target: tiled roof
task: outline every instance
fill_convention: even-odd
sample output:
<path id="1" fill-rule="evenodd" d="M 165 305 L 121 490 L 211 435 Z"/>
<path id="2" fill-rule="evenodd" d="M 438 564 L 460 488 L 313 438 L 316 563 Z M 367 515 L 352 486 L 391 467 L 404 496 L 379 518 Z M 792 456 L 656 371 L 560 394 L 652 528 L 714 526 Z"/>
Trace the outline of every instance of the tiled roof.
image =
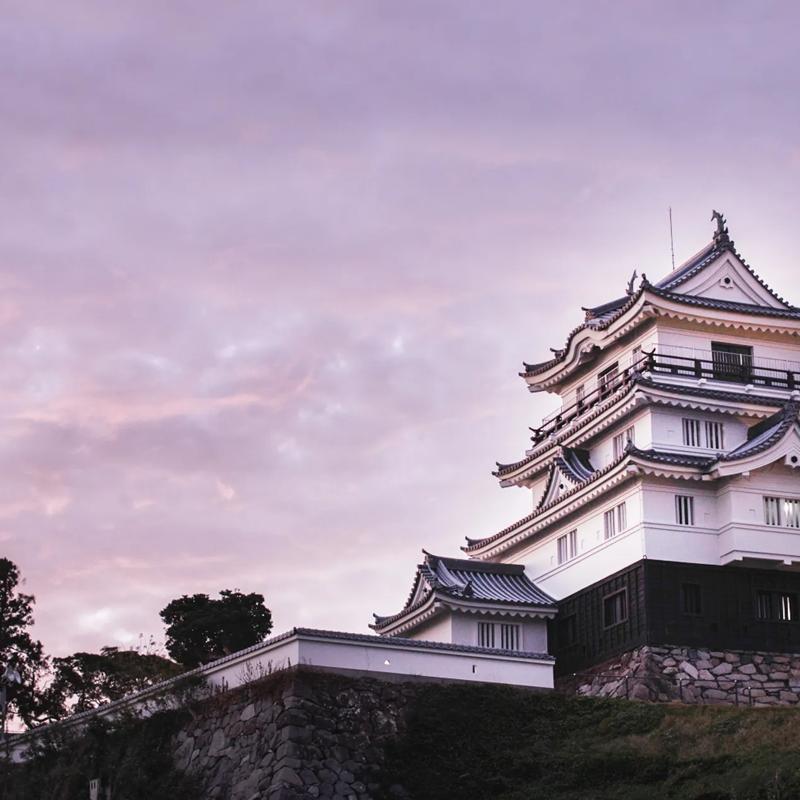
<path id="1" fill-rule="evenodd" d="M 636 386 L 654 389 L 662 389 L 680 395 L 722 401 L 745 402 L 752 405 L 781 406 L 786 402 L 783 398 L 739 392 L 687 385 L 662 383 L 643 376 L 639 374 L 632 377 L 624 393 L 618 397 L 613 394 L 609 401 L 598 405 L 577 419 L 568 430 L 574 431 L 591 421 L 601 412 L 629 394 L 630 390 Z M 496 461 L 497 469 L 491 473 L 499 478 L 513 472 L 540 457 L 546 446 L 544 442 L 542 447 L 536 448 L 535 452 L 516 462 L 505 464 Z"/>
<path id="2" fill-rule="evenodd" d="M 575 335 L 585 328 L 604 329 L 631 307 L 645 288 L 663 298 L 700 307 L 785 318 L 800 318 L 800 308 L 792 306 L 772 289 L 746 262 L 726 235 L 721 239 L 717 237 L 706 247 L 664 278 L 654 284 L 649 283 L 643 275 L 640 290 L 595 307 L 582 309 L 586 312 L 586 320 L 569 333 L 564 348 L 554 350 L 555 357 L 540 363 L 523 363 L 523 376 L 532 376 L 545 371 L 563 360 Z M 725 251 L 730 251 L 770 295 L 789 308 L 780 309 L 764 306 L 703 298 L 677 293 L 672 290 L 703 270 Z"/>
<path id="3" fill-rule="evenodd" d="M 797 422 L 800 405 L 797 401 L 789 401 L 779 412 L 749 428 L 746 442 L 728 453 L 717 455 L 698 455 L 629 448 L 629 452 L 636 457 L 652 462 L 673 465 L 694 467 L 704 472 L 708 472 L 719 462 L 730 462 L 749 457 L 765 451 L 782 439 L 789 429 Z"/>
<path id="4" fill-rule="evenodd" d="M 404 608 L 396 614 L 388 616 L 374 615 L 375 621 L 373 627 L 382 628 L 423 605 L 434 592 L 442 596 L 478 604 L 482 602 L 520 606 L 555 607 L 555 601 L 532 582 L 526 575 L 522 565 L 488 563 L 463 559 L 447 558 L 425 553 L 425 561 L 418 566 L 413 588 Z M 424 582 L 424 589 L 418 601 L 414 601 L 420 581 Z"/>
<path id="5" fill-rule="evenodd" d="M 749 429 L 747 441 L 734 450 L 722 456 L 719 461 L 732 461 L 751 456 L 766 450 L 782 438 L 791 427 L 797 422 L 800 403 L 791 400 L 777 413 Z"/>
<path id="6" fill-rule="evenodd" d="M 466 537 L 467 545 L 461 548 L 464 552 L 471 552 L 479 549 L 491 543 L 516 530 L 534 519 L 541 514 L 606 474 L 616 467 L 627 456 L 625 454 L 604 467 L 593 472 L 590 477 L 562 493 L 550 502 L 536 508 L 533 512 L 494 534 L 480 539 L 473 539 Z"/>

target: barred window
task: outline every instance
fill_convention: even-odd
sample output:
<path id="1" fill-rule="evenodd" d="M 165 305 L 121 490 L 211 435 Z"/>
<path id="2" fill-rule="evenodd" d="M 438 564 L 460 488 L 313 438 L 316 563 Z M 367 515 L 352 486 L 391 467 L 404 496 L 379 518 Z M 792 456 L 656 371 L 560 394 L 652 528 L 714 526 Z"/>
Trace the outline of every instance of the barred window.
<path id="1" fill-rule="evenodd" d="M 620 623 L 626 620 L 628 616 L 627 590 L 623 589 L 605 598 L 603 602 L 604 627 L 609 627 Z"/>
<path id="2" fill-rule="evenodd" d="M 617 523 L 617 531 L 621 532 L 627 528 L 627 523 L 626 504 L 627 503 L 623 502 L 616 507 Z"/>
<path id="3" fill-rule="evenodd" d="M 756 607 L 757 617 L 760 619 L 772 619 L 772 593 L 765 591 L 758 591 L 756 598 Z"/>
<path id="4" fill-rule="evenodd" d="M 683 444 L 690 447 L 701 447 L 700 427 L 700 420 L 688 418 L 682 418 Z"/>
<path id="5" fill-rule="evenodd" d="M 724 449 L 724 426 L 721 422 L 705 421 L 705 446 L 710 449 L 720 450 Z"/>
<path id="6" fill-rule="evenodd" d="M 574 558 L 577 554 L 577 530 L 573 530 L 557 538 L 557 559 L 559 565 L 564 563 Z"/>
<path id="7" fill-rule="evenodd" d="M 692 496 L 680 495 L 675 495 L 676 519 L 677 524 L 689 526 L 694 525 L 694 499 Z"/>
<path id="8" fill-rule="evenodd" d="M 520 624 L 504 623 L 500 625 L 500 633 L 501 649 L 510 650 L 520 650 Z"/>
<path id="9" fill-rule="evenodd" d="M 774 497 L 770 497 L 764 496 L 764 504 L 765 524 L 773 526 L 777 526 L 781 525 L 781 503 L 780 498 Z"/>
<path id="10" fill-rule="evenodd" d="M 613 457 L 615 460 L 621 458 L 625 451 L 627 444 L 634 441 L 634 429 L 632 425 L 613 438 Z"/>
<path id="11" fill-rule="evenodd" d="M 495 627 L 494 623 L 480 622 L 478 624 L 478 643 L 480 647 L 495 648 Z"/>
<path id="12" fill-rule="evenodd" d="M 783 507 L 784 515 L 784 525 L 789 527 L 800 528 L 800 501 L 792 499 L 785 499 Z"/>
<path id="13" fill-rule="evenodd" d="M 782 593 L 778 593 L 777 598 L 778 619 L 782 621 L 794 621 L 798 619 L 797 608 L 797 599 L 794 594 Z"/>

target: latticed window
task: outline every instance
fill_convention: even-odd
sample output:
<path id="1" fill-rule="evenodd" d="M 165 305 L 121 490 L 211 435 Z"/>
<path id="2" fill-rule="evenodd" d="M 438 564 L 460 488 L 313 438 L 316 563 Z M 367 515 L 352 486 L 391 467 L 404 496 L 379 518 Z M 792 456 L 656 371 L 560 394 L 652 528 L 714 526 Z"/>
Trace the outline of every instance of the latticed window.
<path id="1" fill-rule="evenodd" d="M 574 558 L 577 554 L 577 530 L 573 530 L 557 538 L 557 550 L 558 564 L 562 564 Z"/>
<path id="2" fill-rule="evenodd" d="M 675 495 L 676 519 L 677 524 L 689 526 L 694 525 L 694 499 L 692 496 L 680 495 Z"/>
<path id="3" fill-rule="evenodd" d="M 720 450 L 724 449 L 724 428 L 723 423 L 711 421 L 705 421 L 705 446 L 710 449 Z"/>
<path id="4" fill-rule="evenodd" d="M 700 420 L 688 418 L 682 418 L 683 444 L 690 447 L 702 447 L 700 434 L 701 430 Z"/>
<path id="5" fill-rule="evenodd" d="M 780 498 L 774 497 L 764 497 L 764 506 L 765 524 L 773 526 L 777 526 L 781 525 L 781 502 Z"/>
<path id="6" fill-rule="evenodd" d="M 480 647 L 495 648 L 495 627 L 494 623 L 478 622 L 478 643 Z"/>
<path id="7" fill-rule="evenodd" d="M 789 527 L 800 528 L 800 501 L 792 499 L 786 499 L 783 501 L 784 519 L 784 525 Z"/>
<path id="8" fill-rule="evenodd" d="M 628 616 L 627 591 L 624 589 L 604 598 L 603 607 L 604 626 L 607 627 L 618 624 L 626 620 Z"/>
<path id="9" fill-rule="evenodd" d="M 625 451 L 627 444 L 634 441 L 634 428 L 631 426 L 613 438 L 613 457 L 615 460 L 621 458 Z"/>
<path id="10" fill-rule="evenodd" d="M 504 623 L 500 625 L 500 645 L 502 649 L 511 650 L 520 650 L 520 625 L 508 623 Z"/>
<path id="11" fill-rule="evenodd" d="M 626 529 L 627 525 L 626 503 L 624 502 L 605 512 L 603 517 L 604 523 L 604 538 L 607 539 L 614 537 L 617 533 Z"/>
<path id="12" fill-rule="evenodd" d="M 779 593 L 777 596 L 777 601 L 778 619 L 782 621 L 793 621 L 798 618 L 797 611 L 797 600 L 795 595 L 786 593 Z"/>
<path id="13" fill-rule="evenodd" d="M 760 619 L 772 619 L 772 593 L 765 591 L 758 591 L 756 598 L 756 605 L 757 617 Z"/>

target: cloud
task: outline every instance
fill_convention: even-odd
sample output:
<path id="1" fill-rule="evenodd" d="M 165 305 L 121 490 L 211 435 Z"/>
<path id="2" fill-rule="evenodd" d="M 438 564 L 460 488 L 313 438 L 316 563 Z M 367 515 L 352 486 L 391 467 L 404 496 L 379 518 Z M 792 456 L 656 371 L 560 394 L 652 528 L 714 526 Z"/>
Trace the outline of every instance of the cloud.
<path id="1" fill-rule="evenodd" d="M 528 394 L 516 375 L 522 360 L 543 359 L 580 318 L 580 306 L 618 296 L 635 265 L 654 279 L 669 268 L 666 209 L 673 207 L 677 252 L 687 256 L 709 239 L 711 206 L 727 211 L 738 246 L 772 284 L 790 294 L 798 153 L 794 40 L 796 9 L 729 4 L 725 14 L 693 4 L 583 4 L 436 2 L 326 4 L 301 0 L 281 7 L 243 3 L 77 2 L 66 8 L 39 0 L 13 1 L 1 21 L 4 173 L 0 207 L 0 541 L 37 595 L 37 632 L 56 655 L 129 639 L 132 631 L 162 635 L 158 611 L 176 595 L 233 587 L 265 593 L 279 630 L 300 623 L 364 631 L 372 611 L 391 612 L 403 601 L 421 547 L 454 555 L 464 537 L 494 532 L 530 509 L 525 492 L 499 489 L 489 473 L 494 461 L 516 459 L 527 447 L 527 427 L 558 401 Z"/>

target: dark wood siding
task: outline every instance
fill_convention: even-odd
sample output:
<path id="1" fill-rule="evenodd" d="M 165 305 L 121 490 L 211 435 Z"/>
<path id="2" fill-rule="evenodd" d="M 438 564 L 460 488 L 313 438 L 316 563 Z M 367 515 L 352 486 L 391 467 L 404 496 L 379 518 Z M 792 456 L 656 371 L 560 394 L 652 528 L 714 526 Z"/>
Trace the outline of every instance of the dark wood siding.
<path id="1" fill-rule="evenodd" d="M 718 567 L 667 562 L 647 561 L 646 565 L 647 595 L 646 599 L 649 627 L 648 636 L 650 643 L 670 643 L 719 649 L 732 649 L 800 652 L 800 620 L 758 619 L 756 611 L 757 592 L 769 592 L 776 598 L 781 593 L 800 598 L 800 573 L 735 566 Z M 702 608 L 700 614 L 686 614 L 681 606 L 681 583 L 693 583 L 700 586 Z"/>
<path id="2" fill-rule="evenodd" d="M 558 616 L 551 628 L 551 651 L 556 657 L 556 673 L 562 675 L 579 671 L 613 658 L 623 652 L 641 645 L 680 645 L 704 648 L 800 652 L 800 620 L 760 619 L 757 614 L 757 596 L 759 592 L 772 593 L 774 610 L 782 593 L 792 596 L 795 613 L 800 606 L 800 573 L 738 566 L 710 566 L 643 560 L 560 601 Z M 604 625 L 603 604 L 606 597 L 622 589 L 627 590 L 628 616 L 624 622 L 609 628 Z M 699 613 L 689 613 L 682 606 L 681 584 L 699 585 L 701 605 Z"/>
<path id="3" fill-rule="evenodd" d="M 559 602 L 559 612 L 551 633 L 552 651 L 556 658 L 556 669 L 559 674 L 570 673 L 604 660 L 644 642 L 646 629 L 644 569 L 643 561 L 619 572 Z M 606 627 L 604 617 L 604 602 L 609 596 L 624 590 L 627 595 L 627 619 L 617 624 Z"/>

